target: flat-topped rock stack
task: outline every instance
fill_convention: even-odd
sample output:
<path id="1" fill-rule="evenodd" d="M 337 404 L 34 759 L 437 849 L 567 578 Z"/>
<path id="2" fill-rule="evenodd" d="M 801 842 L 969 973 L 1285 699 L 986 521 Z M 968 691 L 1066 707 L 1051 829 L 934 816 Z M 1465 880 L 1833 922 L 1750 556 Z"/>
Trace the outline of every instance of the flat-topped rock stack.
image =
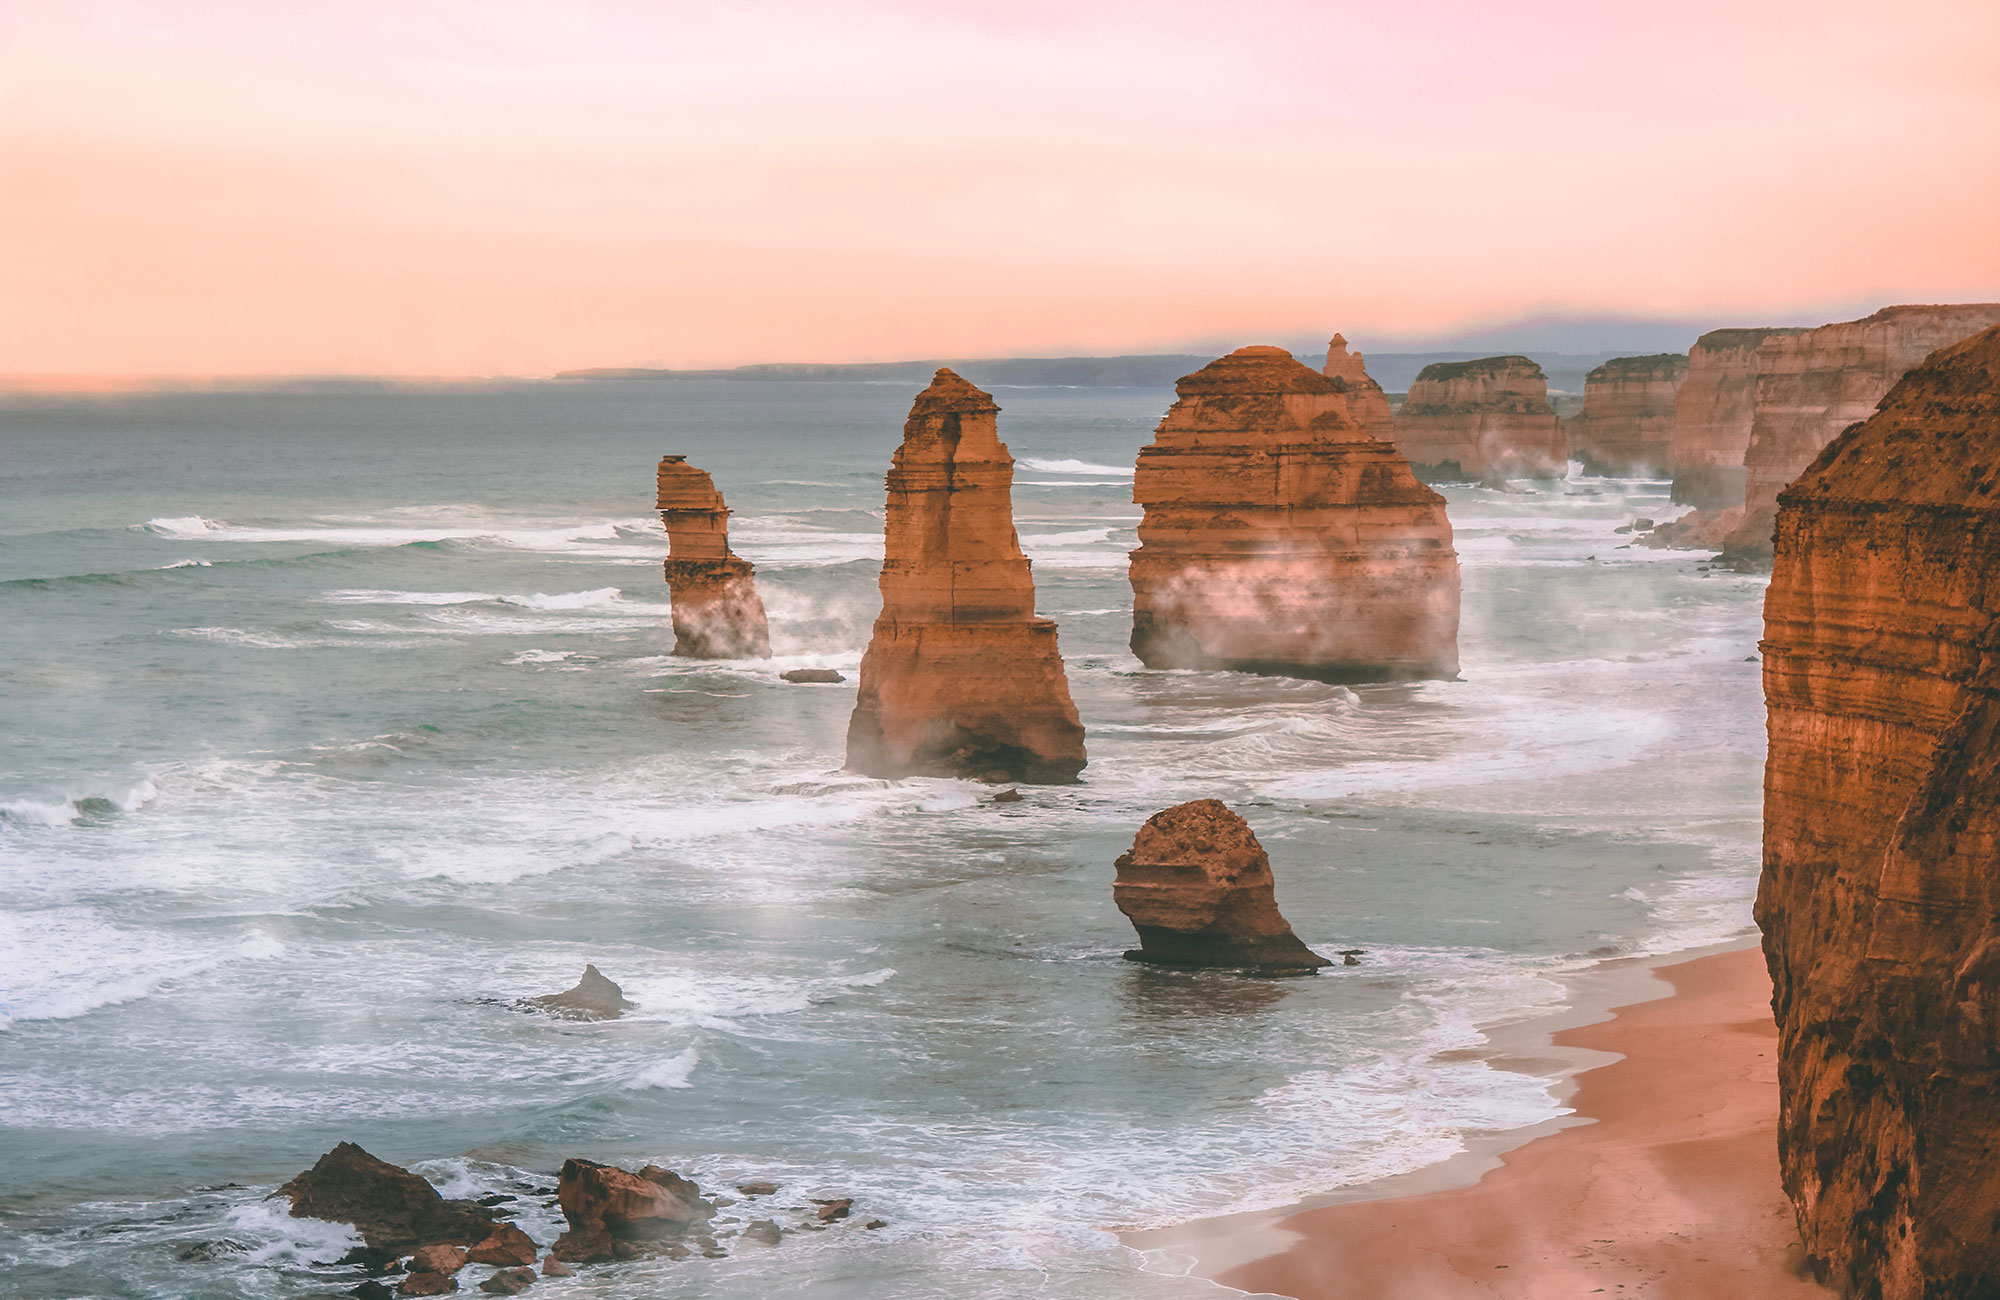
<path id="1" fill-rule="evenodd" d="M 1386 393 L 1376 381 L 1366 373 L 1363 354 L 1349 351 L 1345 338 L 1337 332 L 1330 341 L 1322 372 L 1327 378 L 1332 379 L 1346 400 L 1346 413 L 1351 420 L 1370 436 L 1386 442 L 1393 442 L 1395 437 L 1394 419 Z"/>
<path id="2" fill-rule="evenodd" d="M 1129 568 L 1134 594 L 1133 652 L 1149 667 L 1234 669 L 1335 680 L 1449 677 L 1456 675 L 1460 572 L 1442 496 L 1420 482 L 1394 444 L 1372 436 L 1349 416 L 1354 389 L 1309 368 L 1276 346 L 1240 349 L 1179 381 L 1176 400 L 1137 459 L 1133 498 L 1145 510 Z"/>
<path id="3" fill-rule="evenodd" d="M 2000 1196 L 2000 683 L 2000 328 L 1931 355 L 1888 392 L 1877 415 L 1839 435 L 1777 499 L 1775 564 L 1767 598 L 1763 672 L 1769 713 L 1763 873 L 1757 903 L 1780 1032 L 1780 1165 L 1806 1248 L 1840 1294 L 1902 1300 L 2000 1295 L 2000 1236 L 1992 1228 Z"/>
<path id="4" fill-rule="evenodd" d="M 1394 421 L 1396 444 L 1421 477 L 1432 479 L 1562 478 L 1567 472 L 1568 448 L 1559 420 L 1547 402 L 1547 380 L 1539 364 L 1524 356 L 1507 355 L 1460 362 L 1433 363 L 1420 371 Z"/>
<path id="5" fill-rule="evenodd" d="M 1012 519 L 1013 458 L 997 437 L 997 404 L 980 390 L 943 368 L 913 406 L 887 480 L 885 559 L 879 584 L 884 602 L 861 666 L 857 700 L 848 731 L 847 766 L 878 778 L 922 774 L 992 777 L 1039 783 L 1071 782 L 1085 765 L 1084 733 L 1069 691 L 1053 621 L 1036 616 L 1031 568 L 1019 545 Z"/>
<path id="6" fill-rule="evenodd" d="M 1594 472 L 1616 476 L 1663 475 L 1670 470 L 1677 395 L 1689 371 L 1689 357 L 1675 352 L 1655 355 L 1615 358 L 1591 370 L 1586 377 L 1584 410 L 1566 424 L 1569 454 Z"/>
<path id="7" fill-rule="evenodd" d="M 753 565 L 730 552 L 728 540 L 728 510 L 708 473 L 686 463 L 684 455 L 663 456 L 657 471 L 657 506 L 669 536 L 670 556 L 663 565 L 670 592 L 676 656 L 713 659 L 766 658 L 770 655 L 767 619 L 756 585 Z"/>
<path id="8" fill-rule="evenodd" d="M 1672 501 L 1710 511 L 1741 506 L 1747 475 L 1742 463 L 1750 440 L 1756 404 L 1756 383 L 1761 344 L 1775 335 L 1797 333 L 1796 329 L 1762 328 L 1728 328 L 1703 333 L 1689 352 L 1687 374 L 1676 395 L 1671 440 Z"/>

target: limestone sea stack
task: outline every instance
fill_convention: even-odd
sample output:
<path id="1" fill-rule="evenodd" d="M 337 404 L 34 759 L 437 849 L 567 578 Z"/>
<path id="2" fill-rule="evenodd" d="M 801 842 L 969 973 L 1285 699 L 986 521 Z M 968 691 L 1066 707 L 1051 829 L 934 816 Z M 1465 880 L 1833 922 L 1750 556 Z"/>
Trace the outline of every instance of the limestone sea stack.
<path id="1" fill-rule="evenodd" d="M 1724 542 L 1725 554 L 1738 560 L 1763 561 L 1770 559 L 1772 527 L 1779 494 L 1833 438 L 1854 423 L 1866 419 L 1898 380 L 1931 353 L 2000 322 L 2000 303 L 1891 306 L 1859 320 L 1777 335 L 1765 341 L 1759 350 L 1755 413 L 1751 438 L 1745 454 L 1746 485 L 1744 513 Z"/>
<path id="2" fill-rule="evenodd" d="M 1730 509 L 1742 505 L 1746 474 L 1742 462 L 1750 440 L 1755 408 L 1759 348 L 1768 337 L 1800 331 L 1774 328 L 1731 328 L 1711 331 L 1699 337 L 1689 353 L 1687 374 L 1675 398 L 1671 443 L 1672 501 L 1708 510 Z"/>
<path id="3" fill-rule="evenodd" d="M 727 533 L 728 510 L 708 473 L 686 463 L 684 455 L 663 456 L 657 471 L 658 507 L 669 536 L 670 556 L 663 565 L 670 592 L 676 656 L 713 659 L 768 658 L 770 654 L 767 622 L 751 564 L 730 552 Z"/>
<path id="4" fill-rule="evenodd" d="M 1330 341 L 1322 373 L 1333 381 L 1345 398 L 1347 416 L 1370 436 L 1386 442 L 1393 442 L 1395 436 L 1393 415 L 1386 393 L 1366 372 L 1363 354 L 1348 351 L 1347 341 L 1337 332 Z"/>
<path id="5" fill-rule="evenodd" d="M 1646 356 L 1615 358 L 1591 370 L 1586 377 L 1584 410 L 1567 424 L 1568 453 L 1594 472 L 1614 476 L 1663 475 L 1670 469 L 1676 397 L 1688 373 L 1690 358 L 1676 352 Z"/>
<path id="6" fill-rule="evenodd" d="M 883 606 L 861 664 L 857 704 L 849 722 L 847 768 L 880 778 L 919 774 L 984 776 L 1036 783 L 1071 782 L 1086 763 L 1083 729 L 1069 690 L 1053 621 L 1036 616 L 1034 584 L 1012 522 L 1013 459 L 997 436 L 997 406 L 990 396 L 944 368 L 914 403 L 887 479 L 885 558 L 880 580 Z"/>
<path id="7" fill-rule="evenodd" d="M 1176 400 L 1137 460 L 1133 495 L 1144 511 L 1129 569 L 1134 593 L 1133 651 L 1148 667 L 1233 669 L 1334 680 L 1449 678 L 1456 674 L 1461 576 L 1442 496 L 1418 481 L 1395 445 L 1371 435 L 1350 417 L 1355 388 L 1315 371 L 1275 346 L 1240 349 L 1178 382 Z"/>
<path id="8" fill-rule="evenodd" d="M 1889 392 L 1878 414 L 1838 436 L 1779 497 L 1774 570 L 1767 598 L 1764 677 L 1768 711 L 1764 862 L 1757 905 L 1780 1032 L 1780 1162 L 1806 1250 L 1842 1294 L 1896 1300 L 1960 1300 L 2000 1294 L 2000 999 L 2000 328 L 1931 355 Z"/>
<path id="9" fill-rule="evenodd" d="M 1332 963 L 1304 946 L 1278 911 L 1268 856 L 1246 822 L 1217 799 L 1203 799 L 1178 805 L 1154 815 L 1141 827 L 1131 850 L 1117 859 L 1113 901 L 1137 929 L 1141 947 L 1123 954 L 1130 960 L 1173 966 L 1237 969 L 1269 975 L 1308 974 Z"/>
<path id="10" fill-rule="evenodd" d="M 1557 417 L 1547 401 L 1547 380 L 1539 365 L 1525 356 L 1508 355 L 1461 362 L 1433 363 L 1420 371 L 1394 421 L 1396 444 L 1422 477 L 1433 479 L 1503 479 L 1511 477 L 1560 478 L 1567 472 L 1568 448 Z"/>

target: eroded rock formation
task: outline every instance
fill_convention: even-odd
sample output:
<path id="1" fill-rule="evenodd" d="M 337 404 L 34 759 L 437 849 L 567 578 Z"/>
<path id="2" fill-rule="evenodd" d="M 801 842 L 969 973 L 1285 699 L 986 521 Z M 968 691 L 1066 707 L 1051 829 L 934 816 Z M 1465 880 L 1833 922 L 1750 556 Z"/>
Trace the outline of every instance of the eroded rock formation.
<path id="1" fill-rule="evenodd" d="M 1769 714 L 1764 866 L 1757 905 L 1780 1031 L 1780 1164 L 1807 1250 L 1845 1294 L 1896 1300 L 1968 1300 L 2000 1294 L 2000 1025 L 2000 328 L 1934 354 L 1899 382 L 1872 418 L 1838 436 L 1779 498 L 1774 571 L 1767 599 L 1764 676 Z"/>
<path id="2" fill-rule="evenodd" d="M 1891 306 L 1859 320 L 1773 336 L 1759 347 L 1755 419 L 1745 456 L 1746 484 L 1744 513 L 1726 540 L 1725 554 L 1741 559 L 1768 560 L 1778 495 L 1835 436 L 1854 423 L 1868 418 L 1890 388 L 1929 354 L 2000 322 L 2000 304 L 1976 304 Z"/>
<path id="3" fill-rule="evenodd" d="M 1139 831 L 1131 850 L 1117 858 L 1114 903 L 1133 922 L 1142 946 L 1124 954 L 1127 959 L 1171 966 L 1239 969 L 1262 974 L 1307 974 L 1332 963 L 1305 947 L 1278 911 L 1268 856 L 1245 821 L 1218 800 L 1206 799 L 1180 804 L 1152 816 Z"/>
<path id="4" fill-rule="evenodd" d="M 1396 444 L 1422 477 L 1430 478 L 1502 479 L 1512 477 L 1560 478 L 1567 472 L 1568 448 L 1559 422 L 1547 399 L 1547 380 L 1539 365 L 1525 356 L 1508 355 L 1461 362 L 1433 363 L 1420 371 L 1394 421 Z"/>
<path id="5" fill-rule="evenodd" d="M 1393 443 L 1395 436 L 1394 419 L 1386 393 L 1366 372 L 1363 355 L 1358 352 L 1349 352 L 1345 338 L 1336 332 L 1330 342 L 1322 374 L 1333 381 L 1345 399 L 1347 417 L 1371 437 Z"/>
<path id="6" fill-rule="evenodd" d="M 1133 652 L 1150 667 L 1239 669 L 1340 680 L 1455 676 L 1461 576 L 1442 497 L 1419 481 L 1393 443 L 1372 437 L 1349 417 L 1354 389 L 1309 368 L 1278 347 L 1242 348 L 1178 382 L 1177 399 L 1138 458 L 1133 497 L 1145 509 L 1129 571 L 1134 591 Z"/>
<path id="7" fill-rule="evenodd" d="M 1568 453 L 1594 472 L 1611 475 L 1659 475 L 1668 471 L 1672 461 L 1672 445 L 1677 395 L 1689 371 L 1689 357 L 1676 353 L 1615 358 L 1591 370 L 1586 376 L 1584 412 L 1567 423 Z"/>
<path id="8" fill-rule="evenodd" d="M 562 993 L 537 996 L 526 1000 L 528 1006 L 572 1019 L 613 1019 L 636 1005 L 624 997 L 620 986 L 606 977 L 592 963 L 587 965 L 577 985 Z"/>
<path id="9" fill-rule="evenodd" d="M 770 654 L 767 622 L 751 564 L 730 552 L 727 533 L 728 510 L 708 473 L 687 464 L 683 455 L 667 455 L 659 463 L 657 504 L 670 539 L 670 556 L 663 565 L 670 592 L 676 655 L 698 658 L 767 658 Z"/>
<path id="10" fill-rule="evenodd" d="M 1699 337 L 1689 354 L 1687 374 L 1676 396 L 1671 441 L 1672 500 L 1710 511 L 1740 507 L 1743 500 L 1746 475 L 1742 462 L 1750 440 L 1755 409 L 1759 348 L 1770 336 L 1800 332 L 1773 328 L 1734 328 L 1711 331 Z"/>
<path id="11" fill-rule="evenodd" d="M 914 404 L 887 479 L 885 557 L 880 583 L 884 604 L 860 668 L 857 704 L 848 726 L 847 767 L 877 777 L 929 774 L 995 777 L 1041 783 L 1071 782 L 1086 763 L 1083 730 L 1069 691 L 1053 621 L 1035 616 L 1033 579 L 1012 523 L 1013 459 L 997 436 L 997 406 L 990 396 L 943 368 Z"/>
<path id="12" fill-rule="evenodd" d="M 558 1259 L 577 1263 L 636 1258 L 656 1245 L 704 1227 L 715 1215 L 715 1206 L 700 1195 L 698 1185 L 661 1167 L 649 1165 L 636 1173 L 578 1158 L 566 1159 L 559 1174 L 558 1200 L 568 1226 L 550 1252 Z"/>
<path id="13" fill-rule="evenodd" d="M 410 1171 L 379 1160 L 355 1144 L 344 1141 L 272 1195 L 289 1198 L 291 1215 L 351 1224 L 370 1248 L 405 1253 L 436 1242 L 471 1246 L 492 1234 L 498 1217 L 493 1211 L 468 1201 L 447 1201 L 427 1180 Z"/>

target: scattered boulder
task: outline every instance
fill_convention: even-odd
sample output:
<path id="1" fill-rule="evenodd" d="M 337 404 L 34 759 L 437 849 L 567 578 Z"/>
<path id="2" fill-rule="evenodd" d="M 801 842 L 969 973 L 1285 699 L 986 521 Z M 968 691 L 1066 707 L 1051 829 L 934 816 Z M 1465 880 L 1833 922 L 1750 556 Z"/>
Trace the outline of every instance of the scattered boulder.
<path id="1" fill-rule="evenodd" d="M 362 1282 L 345 1293 L 359 1300 L 391 1300 L 395 1293 L 393 1289 L 381 1282 L 370 1279 Z"/>
<path id="2" fill-rule="evenodd" d="M 870 1220 L 863 1225 L 864 1229 L 871 1230 L 877 1230 L 888 1226 L 887 1221 L 877 1218 Z"/>
<path id="3" fill-rule="evenodd" d="M 396 1294 L 403 1296 L 430 1296 L 454 1293 L 459 1289 L 456 1277 L 450 1273 L 427 1272 L 414 1272 L 405 1276 L 396 1288 Z"/>
<path id="4" fill-rule="evenodd" d="M 486 1293 L 501 1295 L 515 1295 L 533 1285 L 537 1279 L 533 1269 L 526 1267 L 501 1269 L 479 1284 L 478 1289 Z"/>
<path id="5" fill-rule="evenodd" d="M 747 1197 L 751 1197 L 775 1194 L 778 1189 L 778 1183 L 767 1181 L 754 1181 L 739 1184 L 735 1187 L 739 1193 Z"/>
<path id="6" fill-rule="evenodd" d="M 291 1216 L 351 1224 L 369 1247 L 403 1253 L 431 1243 L 471 1244 L 489 1236 L 497 1220 L 494 1211 L 468 1201 L 447 1201 L 422 1176 L 380 1160 L 353 1143 L 343 1142 L 273 1194 L 291 1200 Z"/>
<path id="7" fill-rule="evenodd" d="M 1204 799 L 1177 805 L 1153 816 L 1140 830 L 1130 851 L 1116 859 L 1115 904 L 1133 921 L 1141 946 L 1124 954 L 1128 960 L 1172 966 L 1235 969 L 1258 975 L 1307 975 L 1330 963 L 1300 942 L 1277 909 L 1268 856 L 1245 821 L 1218 800 Z"/>
<path id="8" fill-rule="evenodd" d="M 585 1262 L 634 1257 L 647 1252 L 648 1245 L 703 1228 L 715 1214 L 713 1205 L 701 1197 L 695 1183 L 651 1164 L 638 1173 L 573 1157 L 562 1165 L 557 1197 L 569 1227 L 556 1242 L 551 1253 L 564 1261 Z M 667 1242 L 663 1253 L 674 1254 L 673 1243 Z"/>
<path id="9" fill-rule="evenodd" d="M 820 1206 L 816 1216 L 820 1222 L 827 1223 L 846 1218 L 850 1214 L 853 1198 L 839 1198 L 837 1199 L 823 1200 L 815 1199 L 814 1204 Z"/>
<path id="10" fill-rule="evenodd" d="M 765 1219 L 753 1221 L 744 1228 L 741 1234 L 742 1239 L 774 1247 L 779 1244 L 783 1234 L 782 1229 L 772 1220 Z"/>
<path id="11" fill-rule="evenodd" d="M 543 1259 L 541 1267 L 542 1275 L 547 1278 L 574 1276 L 575 1271 L 556 1257 L 552 1252 Z"/>
<path id="12" fill-rule="evenodd" d="M 801 668 L 784 671 L 779 675 L 783 681 L 794 683 L 840 683 L 846 680 L 843 674 L 835 670 L 818 668 Z"/>
<path id="13" fill-rule="evenodd" d="M 413 1252 L 407 1268 L 413 1273 L 455 1273 L 468 1263 L 468 1252 L 451 1245 L 439 1243 L 421 1247 Z"/>
<path id="14" fill-rule="evenodd" d="M 538 1253 L 534 1241 L 518 1227 L 509 1224 L 500 1226 L 489 1236 L 472 1247 L 466 1256 L 469 1262 L 508 1267 L 530 1266 L 535 1263 Z"/>
<path id="15" fill-rule="evenodd" d="M 624 1010 L 631 1009 L 637 1005 L 624 998 L 621 987 L 607 978 L 592 964 L 588 964 L 577 985 L 563 993 L 538 996 L 526 1000 L 527 1005 L 567 1018 L 595 1020 L 618 1018 Z"/>
<path id="16" fill-rule="evenodd" d="M 1024 797 L 1018 789 L 1011 788 L 997 793 L 990 800 L 994 803 L 1015 803 L 1022 802 Z"/>

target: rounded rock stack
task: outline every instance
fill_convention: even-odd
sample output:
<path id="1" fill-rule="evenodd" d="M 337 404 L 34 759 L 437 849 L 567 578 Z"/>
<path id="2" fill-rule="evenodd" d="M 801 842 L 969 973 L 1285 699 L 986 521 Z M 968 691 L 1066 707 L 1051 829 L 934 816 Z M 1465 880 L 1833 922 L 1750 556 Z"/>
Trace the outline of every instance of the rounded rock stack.
<path id="1" fill-rule="evenodd" d="M 730 551 L 727 533 L 728 510 L 708 473 L 686 463 L 684 455 L 663 456 L 657 471 L 657 505 L 669 536 L 670 556 L 664 563 L 664 575 L 670 590 L 676 656 L 716 659 L 769 658 L 770 650 L 766 614 L 755 584 L 753 566 Z"/>
<path id="2" fill-rule="evenodd" d="M 1394 420 L 1397 445 L 1422 477 L 1442 479 L 1562 478 L 1567 473 L 1568 447 L 1560 422 L 1547 401 L 1547 379 L 1538 363 L 1522 355 L 1506 355 L 1459 362 L 1432 363 L 1420 371 Z"/>
<path id="3" fill-rule="evenodd" d="M 1069 691 L 1053 621 L 1037 617 L 1030 565 L 1019 545 L 1012 518 L 1013 459 L 997 436 L 997 403 L 948 369 L 940 369 L 912 408 L 887 481 L 885 559 L 879 583 L 884 603 L 859 671 L 858 697 L 848 730 L 847 767 L 868 776 L 952 775 L 1049 784 L 1073 781 L 1086 762 L 1083 729 Z"/>
<path id="4" fill-rule="evenodd" d="M 1352 392 L 1273 346 L 1241 349 L 1178 381 L 1177 400 L 1137 459 L 1133 497 L 1145 510 L 1130 568 L 1134 597 L 1133 651 L 1148 667 L 1233 669 L 1333 680 L 1448 678 L 1456 675 L 1460 572 L 1442 496 L 1419 482 L 1393 444 L 1371 436 L 1350 418 Z"/>

